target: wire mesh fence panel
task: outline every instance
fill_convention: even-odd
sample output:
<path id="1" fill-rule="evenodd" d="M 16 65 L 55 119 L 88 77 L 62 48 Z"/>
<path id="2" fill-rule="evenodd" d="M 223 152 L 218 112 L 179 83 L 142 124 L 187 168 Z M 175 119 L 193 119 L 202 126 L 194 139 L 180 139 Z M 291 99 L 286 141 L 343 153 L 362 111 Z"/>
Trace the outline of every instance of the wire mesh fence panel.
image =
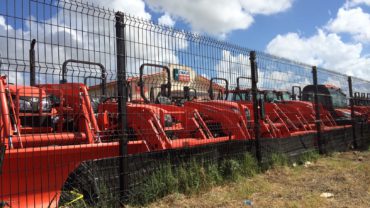
<path id="1" fill-rule="evenodd" d="M 229 88 L 235 86 L 237 76 L 246 75 L 250 70 L 247 50 L 205 37 L 154 24 L 148 21 L 135 18 L 127 15 L 123 17 L 125 32 L 125 42 L 127 59 L 126 66 L 128 93 L 128 128 L 133 139 L 146 141 L 149 151 L 188 147 L 217 142 L 239 139 L 251 139 L 250 133 L 245 129 L 247 120 L 240 117 L 238 104 L 230 102 Z M 248 111 L 246 107 L 243 112 Z"/>
<path id="2" fill-rule="evenodd" d="M 368 92 L 369 81 L 353 78 L 351 85 L 347 76 L 266 54 L 200 35 L 160 25 L 122 13 L 101 8 L 82 0 L 0 0 L 0 135 L 0 206 L 22 207 L 61 206 L 118 206 L 123 203 L 141 205 L 172 192 L 191 193 L 209 184 L 219 184 L 223 179 L 228 180 L 236 177 L 236 173 L 247 175 L 258 169 L 254 156 L 261 162 L 267 162 L 278 153 L 294 158 L 313 150 L 322 150 L 321 144 L 326 148 L 343 149 L 367 138 Z M 357 117 L 362 119 L 360 125 L 353 122 Z M 353 100 L 348 99 L 352 86 Z"/>
<path id="3" fill-rule="evenodd" d="M 251 141 L 253 134 L 253 129 L 247 127 L 251 122 L 251 107 L 234 102 L 235 96 L 234 91 L 238 77 L 244 77 L 248 79 L 250 73 L 249 56 L 249 50 L 213 39 L 198 35 L 155 24 L 151 22 L 126 15 L 122 15 L 124 23 L 124 32 L 126 63 L 126 71 L 128 91 L 127 116 L 127 124 L 130 140 L 143 141 L 147 146 L 147 151 L 151 152 L 175 149 L 178 155 L 170 154 L 168 160 L 183 161 L 173 164 L 178 168 L 188 169 L 197 158 L 201 158 L 202 164 L 216 165 L 221 158 L 219 150 L 212 151 L 211 157 L 209 151 L 197 152 L 195 149 L 201 146 L 207 146 L 212 149 L 215 144 L 238 141 Z M 135 172 L 128 173 L 135 183 L 130 189 L 143 191 L 142 186 L 151 183 Z M 163 165 L 168 165 L 158 160 L 154 169 L 147 167 L 146 171 L 157 172 L 163 170 Z M 145 193 L 128 193 L 130 199 L 137 194 L 144 196 Z M 181 171 L 175 171 L 176 178 L 180 177 Z M 190 153 L 194 154 L 191 159 L 187 159 Z M 243 154 L 241 151 L 232 154 Z M 182 149 L 188 149 L 185 153 Z"/>
<path id="4" fill-rule="evenodd" d="M 369 146 L 370 130 L 367 124 L 369 123 L 370 95 L 370 82 L 359 78 L 351 77 L 352 94 L 352 98 L 351 109 L 353 111 L 353 115 L 355 122 L 355 134 L 358 148 L 365 149 Z"/>
<path id="5" fill-rule="evenodd" d="M 354 140 L 352 134 L 353 134 L 351 110 L 349 106 L 350 102 L 350 91 L 348 79 L 348 76 L 324 69 L 319 68 L 317 71 L 318 83 L 317 87 L 318 101 L 320 108 L 321 122 L 323 126 L 323 138 L 324 144 L 327 151 L 333 151 L 339 146 L 343 147 L 343 150 L 347 150 L 352 147 Z M 329 121 L 336 124 L 336 127 L 326 127 L 325 123 Z"/>
<path id="6" fill-rule="evenodd" d="M 232 145 L 225 154 L 220 148 L 213 150 L 212 144 L 239 141 L 251 141 L 253 129 L 247 129 L 251 108 L 228 101 L 229 87 L 236 87 L 236 76 L 248 77 L 249 68 L 248 50 L 209 38 L 157 25 L 151 22 L 100 8 L 83 1 L 32 1 L 5 1 L 1 15 L 7 25 L 1 33 L 2 45 L 1 79 L 2 147 L 5 151 L 1 179 L 1 203 L 14 207 L 71 205 L 80 204 L 95 205 L 108 200 L 120 202 L 120 195 L 133 197 L 140 193 L 131 194 L 147 182 L 143 179 L 161 166 L 165 153 L 159 153 L 154 157 L 144 154 L 137 158 L 127 155 L 176 149 L 181 149 L 175 154 L 169 154 L 168 159 L 183 161 L 184 169 L 194 158 L 201 157 L 202 163 L 218 163 L 221 155 L 246 153 L 241 151 L 232 151 Z M 210 158 L 207 148 L 198 152 L 190 147 L 206 146 L 213 151 Z M 21 17 L 14 8 L 22 4 Z"/>
<path id="7" fill-rule="evenodd" d="M 105 83 L 116 79 L 115 27 L 115 16 L 113 12 L 96 7 L 81 1 L 58 1 L 19 0 L 15 1 L 1 1 L 0 19 L 2 23 L 0 27 L 1 79 L 1 143 L 5 150 L 0 186 L 0 198 L 1 206 L 24 207 L 57 206 L 61 198 L 66 199 L 62 202 L 66 204 L 80 200 L 80 193 L 70 190 L 62 191 L 70 174 L 74 173 L 82 161 L 119 155 L 118 143 L 109 140 L 112 134 L 98 122 L 101 116 L 97 104 L 105 100 Z M 90 189 L 86 186 L 84 195 L 86 201 L 92 200 L 95 196 L 96 189 Z M 81 182 L 86 185 L 94 184 L 94 178 L 86 176 Z M 101 93 L 89 92 L 89 86 L 94 90 L 94 85 Z M 69 195 L 68 199 L 63 197 Z"/>
<path id="8" fill-rule="evenodd" d="M 369 81 L 364 80 L 359 78 L 353 77 L 351 77 L 352 81 L 352 88 L 354 101 L 354 105 L 359 106 L 367 106 L 369 105 L 370 93 L 370 85 Z"/>
<path id="9" fill-rule="evenodd" d="M 260 133 L 262 138 L 270 138 L 263 141 L 262 146 L 265 158 L 272 154 L 279 153 L 294 155 L 307 151 L 311 151 L 315 149 L 316 128 L 315 121 L 315 112 L 312 104 L 313 100 L 307 98 L 304 88 L 313 85 L 312 78 L 311 66 L 276 57 L 261 52 L 257 53 L 258 79 L 258 86 L 260 109 L 262 109 L 260 126 L 262 126 Z M 279 138 L 276 143 L 276 138 Z"/>

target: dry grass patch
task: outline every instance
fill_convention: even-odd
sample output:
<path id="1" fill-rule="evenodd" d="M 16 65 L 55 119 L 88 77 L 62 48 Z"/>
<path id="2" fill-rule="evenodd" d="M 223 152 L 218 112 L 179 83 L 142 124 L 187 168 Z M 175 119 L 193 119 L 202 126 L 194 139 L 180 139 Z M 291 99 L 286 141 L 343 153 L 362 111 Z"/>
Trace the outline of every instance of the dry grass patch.
<path id="1" fill-rule="evenodd" d="M 345 153 L 336 153 L 329 157 L 322 158 L 308 166 L 284 167 L 275 167 L 251 178 L 242 178 L 235 182 L 213 188 L 209 191 L 191 196 L 187 196 L 180 194 L 172 194 L 156 202 L 149 205 L 149 207 L 249 207 L 243 203 L 247 199 L 253 201 L 253 207 L 341 207 L 370 207 L 370 152 L 347 152 Z M 324 192 L 328 192 L 335 195 L 331 198 L 324 198 L 319 196 Z"/>

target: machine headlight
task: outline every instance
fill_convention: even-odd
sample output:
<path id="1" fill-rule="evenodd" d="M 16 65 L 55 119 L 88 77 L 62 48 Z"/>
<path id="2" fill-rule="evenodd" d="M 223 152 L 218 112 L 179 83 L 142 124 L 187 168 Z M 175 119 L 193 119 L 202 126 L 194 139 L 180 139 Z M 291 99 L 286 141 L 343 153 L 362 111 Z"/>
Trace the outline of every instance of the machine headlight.
<path id="1" fill-rule="evenodd" d="M 38 112 L 40 108 L 39 98 L 35 97 L 21 97 L 19 100 L 19 105 L 20 111 L 27 112 L 25 111 L 34 112 Z M 52 106 L 49 98 L 44 98 L 41 100 L 42 110 L 42 111 L 46 112 L 50 111 Z"/>
<path id="2" fill-rule="evenodd" d="M 20 111 L 31 111 L 33 110 L 32 103 L 28 100 L 20 99 L 19 101 L 19 105 Z"/>
<path id="3" fill-rule="evenodd" d="M 165 127 L 171 127 L 173 124 L 173 120 L 171 115 L 170 114 L 166 114 L 165 113 L 164 118 Z"/>
<path id="4" fill-rule="evenodd" d="M 52 106 L 51 102 L 49 98 L 43 98 L 41 102 L 42 106 L 42 111 L 50 111 Z"/>

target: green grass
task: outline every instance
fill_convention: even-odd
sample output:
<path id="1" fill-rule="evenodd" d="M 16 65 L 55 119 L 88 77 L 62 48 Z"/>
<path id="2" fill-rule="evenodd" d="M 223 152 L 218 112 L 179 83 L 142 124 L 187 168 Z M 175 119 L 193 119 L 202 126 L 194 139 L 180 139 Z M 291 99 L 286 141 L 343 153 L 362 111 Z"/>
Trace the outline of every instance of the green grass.
<path id="1" fill-rule="evenodd" d="M 169 163 L 160 167 L 152 174 L 139 186 L 133 191 L 129 203 L 134 206 L 139 206 L 147 204 L 166 195 L 173 193 L 179 193 L 187 195 L 191 195 L 206 191 L 213 187 L 229 181 L 235 181 L 242 177 L 249 177 L 257 174 L 260 170 L 254 157 L 248 153 L 241 156 L 242 157 L 231 159 L 224 159 L 218 164 L 210 163 L 203 163 L 199 161 L 193 160 L 188 163 L 175 168 L 172 167 Z"/>
<path id="2" fill-rule="evenodd" d="M 305 164 L 306 161 L 315 162 L 320 158 L 318 151 L 312 150 L 305 152 L 300 155 L 296 158 L 295 159 L 291 159 L 286 155 L 282 153 L 280 153 L 274 152 L 267 156 L 266 160 L 263 162 L 262 166 L 262 170 L 267 170 L 271 168 L 279 167 L 284 166 L 288 166 L 294 163 L 301 165 Z"/>
<path id="3" fill-rule="evenodd" d="M 318 152 L 318 151 L 311 150 L 313 151 L 308 151 L 300 155 L 298 159 L 297 158 L 297 163 L 301 165 L 305 163 L 306 161 L 315 162 L 320 158 L 320 156 Z"/>
<path id="4" fill-rule="evenodd" d="M 200 160 L 192 160 L 179 166 L 174 166 L 170 163 L 166 163 L 158 166 L 149 176 L 139 183 L 131 190 L 128 202 L 129 206 L 141 206 L 146 205 L 158 199 L 170 194 L 177 193 L 187 195 L 194 195 L 209 190 L 214 187 L 227 183 L 246 179 L 254 176 L 264 170 L 277 167 L 286 166 L 292 163 L 285 154 L 277 153 L 273 153 L 268 156 L 264 162 L 262 168 L 260 168 L 254 156 L 248 153 L 230 158 L 226 158 L 214 163 L 210 162 L 206 163 Z M 102 186 L 99 200 L 97 206 L 100 207 L 113 207 L 113 200 L 118 201 L 109 191 Z M 315 151 L 309 151 L 299 156 L 295 162 L 299 164 L 303 164 L 307 161 L 315 161 L 319 158 L 319 154 Z M 249 185 L 240 187 L 240 194 L 251 194 L 257 187 Z M 83 199 L 79 199 L 68 205 L 68 207 L 87 207 Z M 72 194 L 71 201 L 76 198 Z"/>
<path id="5" fill-rule="evenodd" d="M 157 198 L 160 198 L 170 193 L 176 192 L 181 182 L 175 178 L 171 165 L 168 163 L 159 168 L 159 169 L 155 171 L 139 186 L 135 187 L 130 197 L 129 202 L 131 204 L 137 204 L 139 205 L 146 204 L 152 201 Z M 179 168 L 179 173 L 182 174 L 182 172 Z"/>
<path id="6" fill-rule="evenodd" d="M 265 161 L 262 162 L 261 169 L 264 171 L 269 169 L 272 168 L 289 165 L 290 161 L 291 162 L 287 156 L 285 154 L 281 153 L 273 152 L 266 157 Z"/>
<path id="7" fill-rule="evenodd" d="M 229 180 L 234 181 L 238 179 L 240 175 L 241 168 L 240 163 L 236 160 L 231 159 L 227 160 L 223 160 L 221 163 L 220 170 L 221 176 L 222 176 L 224 180 Z"/>
<path id="8" fill-rule="evenodd" d="M 70 208 L 83 208 L 92 207 L 108 208 L 112 208 L 116 207 L 119 202 L 119 198 L 116 196 L 111 192 L 109 190 L 104 184 L 99 184 L 99 193 L 98 195 L 94 195 L 95 201 L 96 199 L 96 204 L 89 204 L 83 194 L 78 192 L 78 190 L 75 190 L 64 193 L 64 202 L 63 204 L 59 204 L 59 207 Z"/>
<path id="9" fill-rule="evenodd" d="M 258 164 L 255 158 L 250 154 L 244 154 L 240 161 L 241 169 L 241 175 L 246 177 L 250 177 L 255 175 L 260 172 L 260 169 Z"/>

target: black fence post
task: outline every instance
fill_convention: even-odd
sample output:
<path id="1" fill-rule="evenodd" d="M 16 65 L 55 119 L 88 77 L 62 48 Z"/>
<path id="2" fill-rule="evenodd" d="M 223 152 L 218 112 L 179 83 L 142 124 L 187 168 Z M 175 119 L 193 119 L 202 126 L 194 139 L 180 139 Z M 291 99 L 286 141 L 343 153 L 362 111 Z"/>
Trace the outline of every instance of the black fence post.
<path id="1" fill-rule="evenodd" d="M 252 87 L 252 97 L 253 103 L 254 123 L 255 142 L 255 146 L 257 161 L 261 166 L 262 158 L 260 142 L 260 126 L 259 119 L 260 121 L 259 114 L 259 107 L 257 94 L 258 88 L 257 90 L 258 76 L 257 69 L 258 71 L 256 60 L 256 52 L 251 50 L 249 59 L 250 59 Z"/>
<path id="2" fill-rule="evenodd" d="M 34 48 L 36 43 L 36 39 L 34 39 L 31 41 L 29 53 L 30 67 L 30 86 L 35 86 L 35 75 L 36 77 L 35 72 L 35 48 Z"/>
<path id="3" fill-rule="evenodd" d="M 315 121 L 317 133 L 317 139 L 319 151 L 320 154 L 322 154 L 326 153 L 326 151 L 324 147 L 324 144 L 322 136 L 321 127 L 321 120 L 319 104 L 318 95 L 318 89 L 317 72 L 317 68 L 318 67 L 314 66 L 312 68 L 313 81 L 314 89 L 314 96 L 315 114 Z"/>
<path id="4" fill-rule="evenodd" d="M 121 160 L 120 163 L 120 186 L 121 200 L 126 201 L 128 192 L 128 168 L 127 145 L 128 141 L 126 132 L 127 126 L 127 94 L 126 69 L 126 59 L 125 36 L 125 30 L 124 13 L 118 12 L 116 14 L 116 31 L 117 53 L 117 85 L 118 107 L 118 120 L 122 134 L 119 141 L 120 155 Z"/>
<path id="5" fill-rule="evenodd" d="M 354 107 L 353 93 L 352 86 L 352 77 L 350 76 L 349 75 L 348 79 L 349 95 L 350 99 L 351 117 L 352 127 L 353 141 L 353 145 L 356 150 L 358 147 L 356 136 L 356 123 Z"/>

